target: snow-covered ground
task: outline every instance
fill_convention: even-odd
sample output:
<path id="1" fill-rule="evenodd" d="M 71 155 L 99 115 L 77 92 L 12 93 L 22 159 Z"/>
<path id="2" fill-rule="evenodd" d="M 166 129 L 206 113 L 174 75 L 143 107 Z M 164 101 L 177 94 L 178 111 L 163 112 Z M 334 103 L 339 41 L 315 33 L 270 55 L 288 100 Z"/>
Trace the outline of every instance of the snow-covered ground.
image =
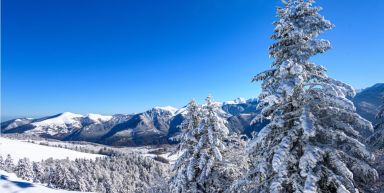
<path id="1" fill-rule="evenodd" d="M 74 160 L 77 158 L 96 159 L 94 158 L 99 157 L 103 155 L 96 154 L 84 153 L 72 150 L 62 148 L 45 146 L 26 142 L 18 140 L 11 139 L 0 137 L 0 155 L 2 155 L 4 159 L 9 153 L 16 163 L 20 159 L 26 157 L 33 161 L 39 161 L 44 160 L 49 158 L 58 159 L 64 159 L 68 158 L 70 160 Z"/>
<path id="2" fill-rule="evenodd" d="M 71 160 L 78 158 L 94 159 L 103 155 L 96 154 L 84 153 L 72 150 L 61 148 L 56 147 L 52 147 L 31 143 L 24 141 L 0 137 L 0 155 L 2 155 L 4 159 L 9 154 L 11 155 L 15 163 L 16 164 L 19 159 L 26 157 L 33 161 L 39 161 L 44 160 L 49 158 L 58 159 L 65 159 L 67 158 Z M 73 191 L 57 190 L 46 187 L 42 185 L 33 183 L 17 178 L 15 174 L 7 172 L 0 170 L 0 193 L 74 193 Z"/>
<path id="3" fill-rule="evenodd" d="M 119 152 L 128 154 L 133 153 L 141 154 L 141 155 L 154 158 L 157 155 L 169 159 L 172 164 L 177 157 L 177 154 L 170 157 L 168 157 L 170 151 L 159 151 L 159 153 L 155 153 L 153 152 L 163 148 L 147 147 L 136 147 L 116 148 L 107 146 L 84 143 L 84 144 L 69 143 L 69 142 L 54 141 L 34 140 L 28 139 L 20 140 L 0 137 L 0 154 L 5 159 L 6 155 L 10 154 L 14 160 L 15 164 L 20 159 L 26 157 L 33 161 L 39 161 L 50 158 L 57 159 L 68 159 L 72 160 L 79 158 L 95 159 L 95 158 L 104 155 L 96 154 L 84 153 L 68 149 L 58 147 L 54 147 L 51 145 L 72 148 L 76 147 L 80 149 L 84 148 L 88 150 L 97 151 L 105 147 Z M 48 188 L 42 184 L 34 183 L 23 180 L 17 177 L 14 173 L 10 173 L 0 170 L 0 193 L 74 193 L 76 192 Z M 48 145 L 40 145 L 40 143 L 46 144 Z"/>
<path id="4" fill-rule="evenodd" d="M 174 155 L 171 151 L 167 151 L 162 153 L 157 154 L 153 153 L 150 153 L 158 149 L 154 148 L 144 147 L 140 147 L 132 150 L 130 151 L 132 151 L 142 155 L 146 157 L 155 158 L 156 156 L 160 156 L 168 160 L 170 164 L 174 164 L 178 158 L 180 155 L 181 157 L 182 152 L 174 153 Z"/>
<path id="5" fill-rule="evenodd" d="M 74 191 L 72 191 L 58 190 L 49 188 L 42 185 L 33 183 L 17 178 L 15 174 L 11 173 L 8 173 L 4 171 L 0 170 L 0 192 L 3 193 L 78 193 Z"/>

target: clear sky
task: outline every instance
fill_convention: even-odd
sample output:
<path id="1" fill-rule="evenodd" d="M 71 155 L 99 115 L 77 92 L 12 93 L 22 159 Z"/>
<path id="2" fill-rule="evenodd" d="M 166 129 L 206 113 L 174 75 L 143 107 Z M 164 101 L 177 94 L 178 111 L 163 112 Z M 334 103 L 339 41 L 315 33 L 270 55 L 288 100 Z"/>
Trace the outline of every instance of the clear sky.
<path id="1" fill-rule="evenodd" d="M 272 23 L 275 19 L 275 8 L 282 3 L 276 0 L 127 0 L 2 0 L 2 28 L 1 107 L 3 120 L 16 117 L 39 117 L 67 111 L 84 114 L 91 113 L 107 114 L 140 112 L 155 106 L 171 105 L 177 107 L 184 106 L 192 97 L 201 100 L 210 93 L 219 101 L 234 99 L 238 97 L 257 97 L 260 90 L 259 85 L 250 82 L 253 75 L 268 68 L 271 62 L 267 52 L 273 28 Z M 379 82 L 384 82 L 384 24 L 383 20 L 384 0 L 318 0 L 317 4 L 324 8 L 322 14 L 336 25 L 336 29 L 326 32 L 323 37 L 332 41 L 333 49 L 313 60 L 327 67 L 330 75 L 357 88 L 364 88 Z"/>

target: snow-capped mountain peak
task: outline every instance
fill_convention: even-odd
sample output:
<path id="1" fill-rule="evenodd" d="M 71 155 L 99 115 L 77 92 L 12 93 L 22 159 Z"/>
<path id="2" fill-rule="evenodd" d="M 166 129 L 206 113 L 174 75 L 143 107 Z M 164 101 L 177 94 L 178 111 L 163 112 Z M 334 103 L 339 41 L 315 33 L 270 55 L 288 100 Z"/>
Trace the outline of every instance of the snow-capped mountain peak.
<path id="1" fill-rule="evenodd" d="M 106 122 L 112 119 L 113 116 L 108 116 L 97 114 L 93 114 L 91 113 L 87 115 L 87 117 L 88 119 L 93 121 L 96 122 Z"/>
<path id="2" fill-rule="evenodd" d="M 155 107 L 152 109 L 159 110 L 168 111 L 172 113 L 173 114 L 174 114 L 179 110 L 177 108 L 170 106 L 165 106 L 163 107 Z"/>
<path id="3" fill-rule="evenodd" d="M 223 102 L 223 105 L 228 105 L 243 104 L 247 102 L 248 101 L 244 98 L 241 97 L 237 98 L 238 99 Z"/>
<path id="4" fill-rule="evenodd" d="M 12 129 L 20 126 L 23 125 L 27 124 L 32 122 L 34 120 L 31 118 L 19 118 L 14 120 L 4 128 L 5 131 L 9 129 Z"/>
<path id="5" fill-rule="evenodd" d="M 67 117 L 83 117 L 83 115 L 70 112 L 64 112 L 60 114 L 60 116 Z"/>
<path id="6" fill-rule="evenodd" d="M 65 112 L 55 116 L 45 119 L 31 123 L 31 125 L 35 127 L 34 129 L 27 131 L 27 133 L 47 133 L 52 136 L 55 135 L 63 133 L 69 133 L 72 129 L 77 128 L 82 128 L 81 119 L 85 117 L 82 115 L 69 112 Z"/>
<path id="7" fill-rule="evenodd" d="M 60 125 L 64 125 L 73 124 L 74 122 L 78 122 L 78 121 L 74 119 L 78 118 L 82 118 L 84 116 L 82 115 L 69 112 L 66 112 L 59 114 L 51 119 L 47 119 L 42 121 L 32 123 L 33 125 L 40 126 Z"/>

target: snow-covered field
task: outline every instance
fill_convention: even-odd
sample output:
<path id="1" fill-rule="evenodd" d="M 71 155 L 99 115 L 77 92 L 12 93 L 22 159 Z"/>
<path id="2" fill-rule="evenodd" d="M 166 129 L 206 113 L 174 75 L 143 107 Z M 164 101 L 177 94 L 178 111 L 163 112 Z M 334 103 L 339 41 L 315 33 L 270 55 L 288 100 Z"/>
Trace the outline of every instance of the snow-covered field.
<path id="1" fill-rule="evenodd" d="M 21 179 L 16 177 L 16 175 L 12 173 L 8 173 L 4 171 L 0 170 L 0 192 L 3 193 L 77 193 L 74 191 L 69 191 L 52 189 L 41 185 L 39 184 L 35 184 Z"/>
<path id="2" fill-rule="evenodd" d="M 18 140 L 11 139 L 0 137 L 0 155 L 2 155 L 4 159 L 9 153 L 16 163 L 20 159 L 26 157 L 33 161 L 39 161 L 44 160 L 49 158 L 58 159 L 65 159 L 74 160 L 77 158 L 96 159 L 94 158 L 99 157 L 103 155 L 96 154 L 84 153 L 72 150 L 62 148 L 45 146 L 26 142 Z"/>
<path id="3" fill-rule="evenodd" d="M 80 152 L 80 149 L 84 149 L 88 150 L 92 152 L 98 152 L 105 148 L 119 152 L 125 154 L 136 153 L 144 156 L 153 158 L 157 156 L 161 156 L 169 160 L 170 163 L 172 163 L 178 158 L 179 154 L 170 155 L 173 151 L 171 146 L 167 146 L 167 145 L 159 147 L 159 146 L 154 147 L 154 146 L 127 147 L 114 147 L 100 144 L 96 144 L 87 142 L 76 142 L 78 141 L 70 142 L 41 139 L 31 139 L 3 138 L 0 137 L 0 154 L 5 159 L 6 154 L 2 153 L 2 140 L 8 140 L 7 144 L 11 143 L 15 141 L 18 143 L 22 143 L 28 145 L 28 146 L 32 145 L 36 145 L 44 147 L 53 148 L 57 148 L 52 150 L 55 151 L 59 150 L 62 155 L 62 151 L 66 151 L 68 150 L 77 154 L 79 153 L 80 155 L 85 154 Z M 151 152 L 164 148 L 168 149 L 167 151 L 159 153 L 153 153 Z M 24 156 L 34 161 L 30 156 Z M 55 154 L 54 159 L 62 159 L 60 158 L 56 158 L 56 152 Z M 40 156 L 38 155 L 39 159 L 35 161 L 41 161 Z M 10 153 L 14 158 L 14 152 Z M 75 156 L 76 159 L 81 157 Z M 95 155 L 94 153 L 89 155 Z"/>

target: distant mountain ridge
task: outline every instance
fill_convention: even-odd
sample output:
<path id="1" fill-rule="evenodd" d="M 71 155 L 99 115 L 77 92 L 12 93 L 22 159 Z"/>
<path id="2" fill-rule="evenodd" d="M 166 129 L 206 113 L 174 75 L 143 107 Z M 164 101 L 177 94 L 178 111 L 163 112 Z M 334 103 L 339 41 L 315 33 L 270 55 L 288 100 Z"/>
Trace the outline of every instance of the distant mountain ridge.
<path id="1" fill-rule="evenodd" d="M 1 123 L 1 129 L 2 133 L 7 134 L 18 133 L 62 140 L 85 141 L 117 146 L 133 146 L 172 143 L 169 138 L 179 131 L 178 127 L 184 119 L 185 112 L 185 108 L 178 109 L 168 106 L 166 107 L 156 107 L 144 112 L 130 115 L 118 115 L 106 116 L 94 114 L 85 115 L 85 116 L 68 112 L 52 116 L 39 119 L 31 119 L 23 118 L 11 120 Z M 227 101 L 219 104 L 222 110 L 221 117 L 226 120 L 229 128 L 233 131 L 240 133 L 249 134 L 254 131 L 259 131 L 266 123 L 261 123 L 254 125 L 249 125 L 258 112 L 256 108 L 258 101 L 257 99 L 247 99 L 239 98 L 232 101 Z M 374 116 L 383 100 L 384 92 L 384 82 L 362 90 L 352 99 L 359 114 L 375 124 Z"/>
<path id="2" fill-rule="evenodd" d="M 95 114 L 83 115 L 67 112 L 51 116 L 38 119 L 22 118 L 12 120 L 1 123 L 1 130 L 3 134 L 10 134 L 17 133 L 61 140 L 86 141 L 117 146 L 129 146 L 148 145 L 170 143 L 169 138 L 179 131 L 178 127 L 184 119 L 185 112 L 185 108 L 178 109 L 170 106 L 164 107 L 155 107 L 145 112 L 129 115 L 118 115 L 106 116 Z M 250 126 L 250 122 L 256 114 L 257 99 L 251 99 L 247 100 L 240 98 L 233 101 L 227 101 L 223 103 L 219 103 L 222 109 L 221 113 L 223 118 L 228 120 L 228 125 L 237 131 L 242 132 L 249 133 L 254 130 L 257 130 L 256 126 Z"/>
<path id="3" fill-rule="evenodd" d="M 356 95 L 352 100 L 354 102 L 357 111 L 361 116 L 375 124 L 378 122 L 375 118 L 375 117 L 379 110 L 380 104 L 381 106 L 384 100 L 384 83 L 379 83 L 370 87 L 363 89 L 359 92 Z"/>

